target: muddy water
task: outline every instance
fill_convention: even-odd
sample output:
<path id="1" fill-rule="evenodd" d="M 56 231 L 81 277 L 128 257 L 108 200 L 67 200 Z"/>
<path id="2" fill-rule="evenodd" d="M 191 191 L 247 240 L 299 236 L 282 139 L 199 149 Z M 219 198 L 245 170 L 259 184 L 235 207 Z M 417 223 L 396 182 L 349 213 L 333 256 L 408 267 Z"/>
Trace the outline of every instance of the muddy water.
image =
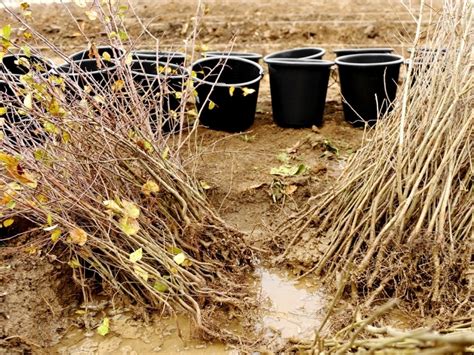
<path id="1" fill-rule="evenodd" d="M 182 317 L 178 319 L 179 331 L 175 319 L 160 319 L 147 326 L 143 322 L 133 320 L 131 314 L 123 313 L 110 316 L 110 333 L 103 337 L 92 331 L 88 333 L 80 329 L 76 329 L 67 333 L 59 343 L 48 351 L 52 354 L 70 354 L 75 355 L 104 354 L 121 354 L 125 355 L 144 354 L 174 354 L 178 353 L 191 354 L 238 354 L 238 351 L 222 343 L 210 343 L 192 339 L 192 335 L 189 321 Z M 318 327 L 324 315 L 323 310 L 325 303 L 324 294 L 305 284 L 296 283 L 281 274 L 264 269 L 257 271 L 256 286 L 260 288 L 261 310 L 261 319 L 256 321 L 256 332 L 262 331 L 269 342 L 274 345 L 283 343 L 287 338 L 307 338 L 312 336 L 314 329 Z M 180 330 L 182 337 L 178 336 Z"/>

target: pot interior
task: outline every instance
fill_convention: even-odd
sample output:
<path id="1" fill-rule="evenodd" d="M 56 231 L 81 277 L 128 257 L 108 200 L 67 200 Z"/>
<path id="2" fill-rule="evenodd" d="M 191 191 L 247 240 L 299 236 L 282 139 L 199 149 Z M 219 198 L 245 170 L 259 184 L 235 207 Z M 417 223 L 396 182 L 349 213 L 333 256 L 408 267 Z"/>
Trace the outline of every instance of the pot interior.
<path id="1" fill-rule="evenodd" d="M 14 75 L 22 75 L 26 74 L 31 70 L 26 66 L 22 65 L 21 60 L 17 61 L 21 58 L 28 61 L 31 65 L 32 63 L 34 67 L 37 71 L 45 72 L 51 69 L 51 65 L 44 60 L 38 57 L 34 56 L 28 57 L 20 55 L 20 56 L 8 55 L 3 58 L 2 63 L 6 71 Z"/>
<path id="2" fill-rule="evenodd" d="M 400 57 L 394 55 L 388 54 L 384 54 L 357 54 L 346 56 L 341 57 L 337 59 L 337 62 L 343 64 L 379 64 L 386 63 L 388 64 L 394 62 L 401 61 Z"/>
<path id="3" fill-rule="evenodd" d="M 106 51 L 109 54 L 111 58 L 116 58 L 114 59 L 121 57 L 124 53 L 124 51 L 120 49 L 108 46 L 102 46 L 104 47 L 99 47 L 97 48 L 97 52 L 101 58 Z M 90 49 L 89 49 L 82 51 L 70 56 L 70 59 L 74 61 L 80 61 L 84 60 L 93 59 Z"/>
<path id="4" fill-rule="evenodd" d="M 197 78 L 205 81 L 211 83 L 217 82 L 229 85 L 237 85 L 253 81 L 257 79 L 261 76 L 261 67 L 251 62 L 235 59 L 237 58 L 210 57 L 195 63 L 192 68 L 193 72 L 196 73 Z"/>
<path id="5" fill-rule="evenodd" d="M 100 62 L 103 66 L 99 68 L 97 60 L 93 59 L 88 59 L 86 60 L 78 61 L 73 64 L 67 63 L 57 67 L 56 70 L 61 73 L 70 74 L 80 74 L 80 72 L 92 73 L 102 71 L 106 69 L 113 68 L 115 65 L 109 62 Z M 76 68 L 79 67 L 79 70 Z"/>
<path id="6" fill-rule="evenodd" d="M 159 75 L 165 77 L 165 76 L 172 77 L 182 77 L 186 75 L 186 71 L 184 67 L 177 65 L 165 62 L 158 62 L 151 60 L 133 60 L 130 66 L 133 73 L 137 73 L 152 76 L 157 76 Z"/>
<path id="7" fill-rule="evenodd" d="M 256 53 L 240 52 L 229 52 L 209 51 L 211 52 L 206 52 L 204 53 L 206 57 L 219 56 L 223 56 L 236 57 L 249 59 L 262 58 L 261 54 Z"/>
<path id="8" fill-rule="evenodd" d="M 311 56 L 323 55 L 324 51 L 324 50 L 317 48 L 299 48 L 273 54 L 268 57 L 275 58 L 303 58 Z"/>

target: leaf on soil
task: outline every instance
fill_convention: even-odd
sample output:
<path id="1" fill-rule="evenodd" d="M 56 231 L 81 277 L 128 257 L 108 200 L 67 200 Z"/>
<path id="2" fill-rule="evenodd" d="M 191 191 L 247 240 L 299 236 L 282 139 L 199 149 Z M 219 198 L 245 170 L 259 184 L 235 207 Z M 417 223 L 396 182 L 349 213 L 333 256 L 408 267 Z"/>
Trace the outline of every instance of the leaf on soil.
<path id="1" fill-rule="evenodd" d="M 109 318 L 105 317 L 102 321 L 101 325 L 97 328 L 97 333 L 102 336 L 106 336 L 109 332 L 110 328 L 109 330 L 110 323 Z"/>
<path id="2" fill-rule="evenodd" d="M 84 246 L 86 243 L 88 239 L 88 235 L 87 234 L 83 229 L 79 228 L 75 228 L 69 232 L 69 236 L 68 241 L 72 243 L 80 246 Z"/>
<path id="3" fill-rule="evenodd" d="M 199 182 L 202 189 L 207 190 L 211 189 L 212 188 L 206 181 L 202 180 L 199 181 Z"/>
<path id="4" fill-rule="evenodd" d="M 283 163 L 288 163 L 290 161 L 290 157 L 287 152 L 282 152 L 278 154 L 277 157 L 278 160 Z"/>
<path id="5" fill-rule="evenodd" d="M 293 194 L 297 189 L 298 187 L 295 185 L 286 185 L 284 191 L 285 195 L 289 196 Z"/>
<path id="6" fill-rule="evenodd" d="M 129 254 L 129 260 L 133 263 L 135 263 L 141 260 L 143 256 L 143 250 L 144 249 L 140 248 Z"/>
<path id="7" fill-rule="evenodd" d="M 272 168 L 270 172 L 271 175 L 288 176 L 294 176 L 302 174 L 306 171 L 306 167 L 303 163 L 298 165 L 283 165 L 279 167 Z"/>

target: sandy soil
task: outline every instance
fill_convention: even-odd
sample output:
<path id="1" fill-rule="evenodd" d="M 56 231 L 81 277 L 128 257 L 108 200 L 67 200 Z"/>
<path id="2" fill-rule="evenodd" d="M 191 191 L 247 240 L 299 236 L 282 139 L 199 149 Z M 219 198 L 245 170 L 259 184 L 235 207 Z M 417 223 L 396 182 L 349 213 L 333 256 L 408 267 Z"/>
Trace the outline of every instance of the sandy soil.
<path id="1" fill-rule="evenodd" d="M 324 126 L 320 128 L 295 130 L 278 128 L 272 121 L 268 76 L 262 82 L 255 125 L 248 131 L 237 136 L 200 128 L 203 150 L 198 164 L 197 177 L 209 184 L 208 197 L 227 222 L 247 233 L 257 245 L 269 237 L 268 226 L 273 225 L 303 205 L 307 198 L 324 190 L 336 179 L 346 159 L 360 144 L 363 132 L 350 126 L 343 120 L 337 83 L 332 80 L 327 100 Z M 152 326 L 133 320 L 132 316 L 117 315 L 117 329 L 136 329 L 134 334 L 122 334 L 117 330 L 116 337 L 107 344 L 96 336 L 84 338 L 84 331 L 73 326 L 78 320 L 70 315 L 78 308 L 81 297 L 73 282 L 70 270 L 43 256 L 31 255 L 19 241 L 2 242 L 0 238 L 0 354 L 28 352 L 41 353 L 148 353 L 161 350 L 165 353 L 175 353 L 178 348 L 172 348 L 179 342 L 179 350 L 202 350 L 205 346 L 212 354 L 226 351 L 223 345 L 212 345 L 195 342 L 189 346 L 179 340 L 171 322 Z M 220 49 L 229 48 L 234 40 L 234 49 L 251 51 L 266 54 L 272 51 L 301 46 L 322 46 L 328 50 L 327 58 L 334 58 L 331 49 L 346 46 L 390 46 L 403 55 L 407 49 L 399 44 L 399 36 L 413 36 L 414 26 L 405 10 L 398 1 L 333 1 L 277 0 L 265 1 L 247 0 L 219 1 L 206 1 L 206 14 L 202 20 L 197 48 Z M 148 26 L 150 33 L 160 38 L 163 47 L 182 50 L 184 40 L 191 30 L 190 24 L 195 13 L 195 2 L 191 0 L 153 1 L 133 1 L 137 13 Z M 34 5 L 34 24 L 39 31 L 66 53 L 71 53 L 84 47 L 87 41 L 79 31 L 87 33 L 90 39 L 100 43 L 106 36 L 73 5 L 68 6 L 78 19 L 77 23 L 72 22 L 62 5 Z M 282 152 L 287 154 L 291 164 L 304 164 L 308 172 L 299 176 L 283 178 L 270 175 L 270 169 L 283 164 L 277 157 Z M 276 295 L 284 300 L 269 296 L 273 290 L 283 287 L 278 283 L 263 292 L 272 304 L 280 302 L 283 306 L 276 310 L 288 314 L 286 307 L 294 301 L 296 295 L 289 290 Z M 137 19 L 127 19 L 128 28 L 133 37 L 139 34 Z M 273 270 L 268 278 L 281 277 L 281 282 L 296 287 L 285 275 L 276 277 Z M 146 47 L 152 40 L 145 37 L 140 40 L 139 47 Z M 278 331 L 283 333 L 292 327 L 278 324 Z M 134 348 L 137 344 L 129 339 L 141 339 L 142 347 Z M 143 347 L 151 339 L 156 346 Z M 310 297 L 315 297 L 313 292 L 307 291 Z"/>

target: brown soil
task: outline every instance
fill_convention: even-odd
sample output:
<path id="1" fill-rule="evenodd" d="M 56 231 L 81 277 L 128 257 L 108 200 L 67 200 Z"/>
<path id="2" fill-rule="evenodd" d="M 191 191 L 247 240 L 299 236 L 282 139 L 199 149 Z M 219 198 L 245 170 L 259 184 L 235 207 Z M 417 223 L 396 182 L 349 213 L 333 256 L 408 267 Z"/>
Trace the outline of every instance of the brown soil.
<path id="1" fill-rule="evenodd" d="M 323 191 L 336 179 L 346 159 L 360 144 L 363 132 L 350 126 L 343 121 L 337 84 L 332 84 L 328 94 L 324 126 L 320 128 L 295 130 L 278 128 L 272 121 L 268 76 L 262 82 L 255 125 L 249 131 L 239 135 L 200 129 L 203 149 L 197 167 L 197 177 L 210 186 L 208 197 L 227 222 L 248 233 L 257 247 L 264 248 L 264 240 L 270 238 L 268 226 L 278 223 L 306 202 L 307 198 Z M 198 44 L 213 49 L 230 48 L 230 41 L 235 40 L 235 49 L 265 53 L 292 47 L 317 45 L 328 49 L 328 58 L 334 58 L 329 50 L 346 45 L 391 46 L 402 55 L 405 49 L 399 45 L 397 35 L 411 36 L 415 27 L 398 1 L 336 1 L 274 0 L 265 2 L 253 0 L 229 1 L 211 1 L 207 4 Z M 55 343 L 73 321 L 68 315 L 79 306 L 80 293 L 72 279 L 70 269 L 50 260 L 47 256 L 26 254 L 24 246 L 0 245 L 0 353 L 38 352 Z M 152 34 L 161 38 L 163 46 L 181 49 L 182 41 L 191 30 L 190 22 L 195 10 L 195 2 L 191 0 L 153 1 L 134 1 L 138 15 L 147 23 Z M 33 6 L 35 28 L 68 54 L 81 49 L 88 44 L 61 5 Z M 291 164 L 304 164 L 308 171 L 300 176 L 282 178 L 270 174 L 270 169 L 282 164 L 276 156 L 283 152 L 287 152 Z M 67 5 L 79 17 L 78 26 L 99 44 L 106 36 L 73 5 Z M 136 36 L 139 28 L 135 19 L 128 19 L 127 23 L 132 36 Z M 139 46 L 143 47 L 151 41 L 144 37 Z M 26 240 L 22 239 L 14 243 L 20 245 Z"/>

